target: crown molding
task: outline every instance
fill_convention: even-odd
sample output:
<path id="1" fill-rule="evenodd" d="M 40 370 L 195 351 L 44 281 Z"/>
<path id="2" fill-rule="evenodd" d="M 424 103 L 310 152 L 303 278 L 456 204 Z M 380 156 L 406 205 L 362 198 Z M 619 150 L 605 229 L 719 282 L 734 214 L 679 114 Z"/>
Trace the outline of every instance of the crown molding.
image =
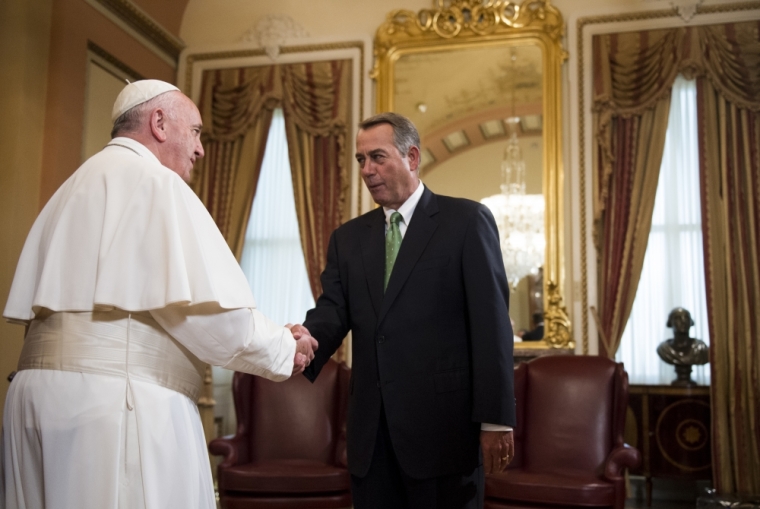
<path id="1" fill-rule="evenodd" d="M 113 56 L 95 43 L 88 41 L 88 50 L 129 77 L 130 77 L 134 80 L 143 80 L 145 77 Z"/>
<path id="2" fill-rule="evenodd" d="M 180 54 L 185 47 L 185 43 L 180 39 L 165 29 L 149 15 L 130 0 L 84 0 L 90 5 L 133 36 L 169 64 L 176 68 Z"/>

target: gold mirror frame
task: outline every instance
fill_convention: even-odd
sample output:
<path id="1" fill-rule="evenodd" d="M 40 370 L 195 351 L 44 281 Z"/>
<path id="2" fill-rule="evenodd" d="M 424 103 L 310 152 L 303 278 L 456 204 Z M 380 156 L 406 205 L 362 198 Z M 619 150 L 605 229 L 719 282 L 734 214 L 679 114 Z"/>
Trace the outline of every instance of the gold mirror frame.
<path id="1" fill-rule="evenodd" d="M 521 4 L 498 0 L 434 0 L 434 8 L 419 11 L 397 10 L 390 12 L 376 33 L 374 41 L 375 64 L 371 76 L 377 83 L 377 112 L 394 111 L 394 64 L 404 55 L 436 51 L 450 51 L 503 43 L 505 47 L 521 45 L 537 45 L 543 52 L 543 159 L 544 163 L 542 183 L 546 206 L 545 213 L 546 248 L 544 270 L 544 311 L 545 333 L 543 341 L 519 343 L 519 349 L 574 348 L 567 311 L 563 304 L 564 279 L 563 244 L 563 175 L 561 155 L 561 105 L 560 68 L 567 55 L 561 45 L 565 25 L 559 11 L 546 0 L 527 0 Z"/>

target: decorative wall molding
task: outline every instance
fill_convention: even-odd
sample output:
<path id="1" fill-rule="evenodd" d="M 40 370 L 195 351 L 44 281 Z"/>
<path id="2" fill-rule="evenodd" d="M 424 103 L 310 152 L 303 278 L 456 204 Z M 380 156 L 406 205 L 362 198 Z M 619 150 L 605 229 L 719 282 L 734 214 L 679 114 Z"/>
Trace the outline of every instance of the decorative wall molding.
<path id="1" fill-rule="evenodd" d="M 130 33 L 174 67 L 176 67 L 181 52 L 186 45 L 182 40 L 166 30 L 144 11 L 129 0 L 84 0 L 90 5 Z"/>
<path id="2" fill-rule="evenodd" d="M 669 3 L 676 11 L 678 14 L 685 22 L 689 22 L 696 13 L 698 8 L 702 3 L 703 0 L 673 0 Z"/>
<path id="3" fill-rule="evenodd" d="M 134 80 L 139 80 L 146 79 L 142 75 L 116 58 L 112 55 L 91 41 L 88 41 L 88 50 L 133 79 Z"/>
<path id="4" fill-rule="evenodd" d="M 301 25 L 287 15 L 281 14 L 271 14 L 262 18 L 252 27 L 246 31 L 240 39 L 241 42 L 253 43 L 264 49 L 266 53 L 272 60 L 276 60 L 280 53 L 280 48 L 293 40 L 307 38 L 309 35 Z"/>
<path id="5" fill-rule="evenodd" d="M 697 9 L 703 4 L 704 0 L 642 0 L 644 3 L 657 4 L 656 8 L 666 8 L 668 5 L 672 10 L 671 14 L 677 15 L 685 22 L 689 22 L 697 12 Z"/>

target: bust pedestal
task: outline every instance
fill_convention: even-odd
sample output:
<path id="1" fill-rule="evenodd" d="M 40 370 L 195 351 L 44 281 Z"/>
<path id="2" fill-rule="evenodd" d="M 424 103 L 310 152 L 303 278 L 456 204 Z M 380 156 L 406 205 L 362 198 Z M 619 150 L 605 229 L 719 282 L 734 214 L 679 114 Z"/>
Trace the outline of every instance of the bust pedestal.
<path id="1" fill-rule="evenodd" d="M 710 388 L 706 386 L 629 385 L 629 405 L 626 419 L 625 442 L 641 451 L 643 459 L 641 468 L 629 471 L 634 475 L 643 475 L 646 479 L 647 505 L 651 505 L 652 477 L 661 477 L 697 480 L 712 480 L 711 457 Z"/>

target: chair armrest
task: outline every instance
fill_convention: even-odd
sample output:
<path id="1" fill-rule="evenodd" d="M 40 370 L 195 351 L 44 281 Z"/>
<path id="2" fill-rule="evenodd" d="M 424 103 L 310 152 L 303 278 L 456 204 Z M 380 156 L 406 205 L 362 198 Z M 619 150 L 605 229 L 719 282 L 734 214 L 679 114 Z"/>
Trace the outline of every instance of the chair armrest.
<path id="1" fill-rule="evenodd" d="M 624 468 L 637 468 L 641 463 L 641 453 L 636 449 L 624 443 L 621 447 L 617 447 L 611 451 L 604 464 L 604 477 L 609 480 L 621 479 Z"/>
<path id="2" fill-rule="evenodd" d="M 240 464 L 246 461 L 248 456 L 247 446 L 241 436 L 237 435 L 230 435 L 223 437 L 217 438 L 211 441 L 208 446 L 209 453 L 213 455 L 224 456 L 223 460 L 218 466 L 221 468 L 226 468 Z"/>
<path id="3" fill-rule="evenodd" d="M 347 409 L 350 389 L 351 375 L 351 371 L 344 362 L 338 365 L 338 384 L 337 393 L 338 415 L 337 425 L 339 430 L 336 437 L 335 462 L 337 467 L 347 468 L 347 426 L 346 422 L 347 416 Z"/>
<path id="4" fill-rule="evenodd" d="M 344 468 L 348 468 L 347 451 L 347 441 L 346 428 L 344 424 L 338 437 L 336 447 L 336 466 Z"/>

